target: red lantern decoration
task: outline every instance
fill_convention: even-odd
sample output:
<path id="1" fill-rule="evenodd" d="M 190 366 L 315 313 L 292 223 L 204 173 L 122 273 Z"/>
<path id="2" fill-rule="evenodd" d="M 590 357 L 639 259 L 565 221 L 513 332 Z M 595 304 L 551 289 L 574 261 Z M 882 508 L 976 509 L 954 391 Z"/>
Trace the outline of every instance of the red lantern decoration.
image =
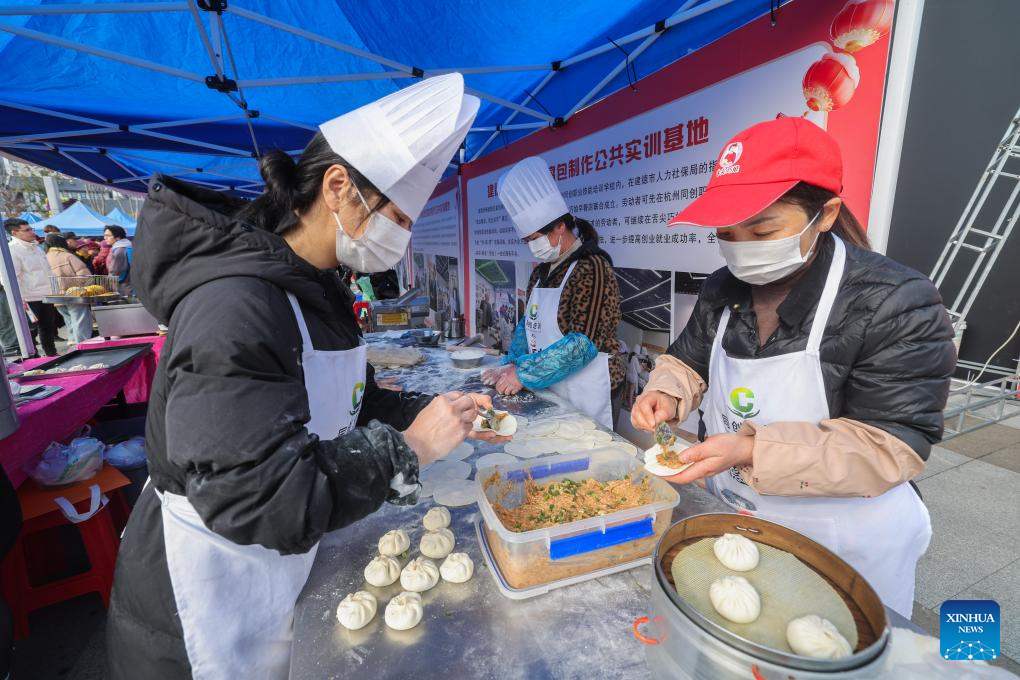
<path id="1" fill-rule="evenodd" d="M 845 106 L 851 99 L 860 80 L 860 74 L 855 60 L 851 55 L 844 53 L 834 53 L 830 52 L 809 67 L 804 77 L 802 85 L 808 108 L 815 112 L 823 111 L 828 112 Z"/>
<path id="2" fill-rule="evenodd" d="M 830 34 L 833 44 L 838 48 L 847 52 L 853 53 L 876 42 L 890 31 L 894 15 L 894 0 L 850 0 L 836 16 L 830 27 Z"/>

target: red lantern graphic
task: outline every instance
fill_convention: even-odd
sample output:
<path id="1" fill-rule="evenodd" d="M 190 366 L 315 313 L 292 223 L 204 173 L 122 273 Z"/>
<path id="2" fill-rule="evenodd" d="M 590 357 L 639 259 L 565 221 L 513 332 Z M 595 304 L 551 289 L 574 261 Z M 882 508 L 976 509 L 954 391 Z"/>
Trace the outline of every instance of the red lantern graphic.
<path id="1" fill-rule="evenodd" d="M 850 0 L 836 16 L 831 24 L 830 33 L 833 43 L 837 48 L 853 53 L 874 43 L 890 31 L 894 15 L 894 0 Z"/>
<path id="2" fill-rule="evenodd" d="M 860 80 L 860 74 L 855 60 L 851 55 L 844 53 L 834 53 L 830 52 L 809 67 L 804 77 L 802 85 L 808 108 L 814 111 L 831 111 L 845 106 L 851 99 Z"/>

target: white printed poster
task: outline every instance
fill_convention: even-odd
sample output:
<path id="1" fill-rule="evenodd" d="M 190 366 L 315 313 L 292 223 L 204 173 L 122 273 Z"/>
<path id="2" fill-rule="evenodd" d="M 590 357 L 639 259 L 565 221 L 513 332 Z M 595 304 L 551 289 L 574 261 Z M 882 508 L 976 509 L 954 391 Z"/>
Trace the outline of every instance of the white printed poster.
<path id="1" fill-rule="evenodd" d="M 463 275 L 461 264 L 462 260 L 459 191 L 456 185 L 453 189 L 432 198 L 426 205 L 413 227 L 411 249 L 413 256 L 414 285 L 429 296 L 429 308 L 443 320 L 463 314 L 461 293 Z"/>

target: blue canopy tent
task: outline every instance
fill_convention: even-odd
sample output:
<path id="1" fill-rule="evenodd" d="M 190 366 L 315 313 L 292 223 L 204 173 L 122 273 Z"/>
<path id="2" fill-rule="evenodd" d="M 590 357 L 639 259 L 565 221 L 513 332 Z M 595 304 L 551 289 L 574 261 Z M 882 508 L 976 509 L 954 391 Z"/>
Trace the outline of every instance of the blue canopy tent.
<path id="1" fill-rule="evenodd" d="M 576 111 L 666 65 L 777 7 L 758 0 L 588 0 L 580 4 L 533 0 L 499 3 L 476 0 L 433 2 L 338 0 L 311 3 L 300 0 L 214 0 L 50 3 L 37 0 L 7 0 L 0 11 L 0 109 L 0 149 L 13 156 L 87 180 L 130 191 L 144 191 L 147 177 L 156 170 L 241 196 L 256 196 L 262 187 L 254 159 L 271 147 L 298 155 L 320 123 L 418 79 L 454 70 L 464 73 L 469 90 L 483 99 L 483 106 L 455 165 L 499 148 L 541 127 L 567 125 Z"/>
<path id="2" fill-rule="evenodd" d="M 110 223 L 122 226 L 132 234 L 137 222 L 120 208 L 117 207 L 106 214 L 106 218 Z"/>
<path id="3" fill-rule="evenodd" d="M 112 223 L 109 218 L 96 211 L 79 200 L 52 218 L 45 218 L 37 225 L 39 229 L 49 225 L 56 226 L 63 232 L 71 231 L 78 235 L 101 236 L 106 226 Z M 128 231 L 129 235 L 133 233 L 133 227 Z"/>
<path id="4" fill-rule="evenodd" d="M 19 216 L 20 219 L 24 220 L 29 223 L 34 223 L 42 221 L 45 218 L 33 212 L 22 212 Z"/>

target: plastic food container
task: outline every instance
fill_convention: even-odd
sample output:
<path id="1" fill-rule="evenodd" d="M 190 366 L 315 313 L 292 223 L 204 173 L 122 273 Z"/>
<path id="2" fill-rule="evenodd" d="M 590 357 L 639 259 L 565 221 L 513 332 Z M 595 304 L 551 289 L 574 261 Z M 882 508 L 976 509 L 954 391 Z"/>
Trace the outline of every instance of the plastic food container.
<path id="1" fill-rule="evenodd" d="M 649 563 L 659 538 L 670 527 L 672 510 L 679 502 L 679 495 L 668 483 L 646 472 L 638 459 L 616 449 L 606 448 L 576 453 L 563 454 L 478 470 L 475 478 L 482 518 L 478 528 L 482 551 L 503 594 L 515 599 L 532 597 L 556 588 Z M 514 532 L 503 526 L 492 506 L 507 481 L 514 482 L 514 488 L 504 497 L 504 503 L 512 504 L 523 499 L 524 483 L 529 474 L 538 483 L 569 479 L 580 482 L 591 478 L 603 482 L 630 476 L 637 481 L 649 478 L 653 499 L 644 505 L 596 517 L 525 532 Z M 485 483 L 498 468 L 501 481 L 485 490 Z"/>

